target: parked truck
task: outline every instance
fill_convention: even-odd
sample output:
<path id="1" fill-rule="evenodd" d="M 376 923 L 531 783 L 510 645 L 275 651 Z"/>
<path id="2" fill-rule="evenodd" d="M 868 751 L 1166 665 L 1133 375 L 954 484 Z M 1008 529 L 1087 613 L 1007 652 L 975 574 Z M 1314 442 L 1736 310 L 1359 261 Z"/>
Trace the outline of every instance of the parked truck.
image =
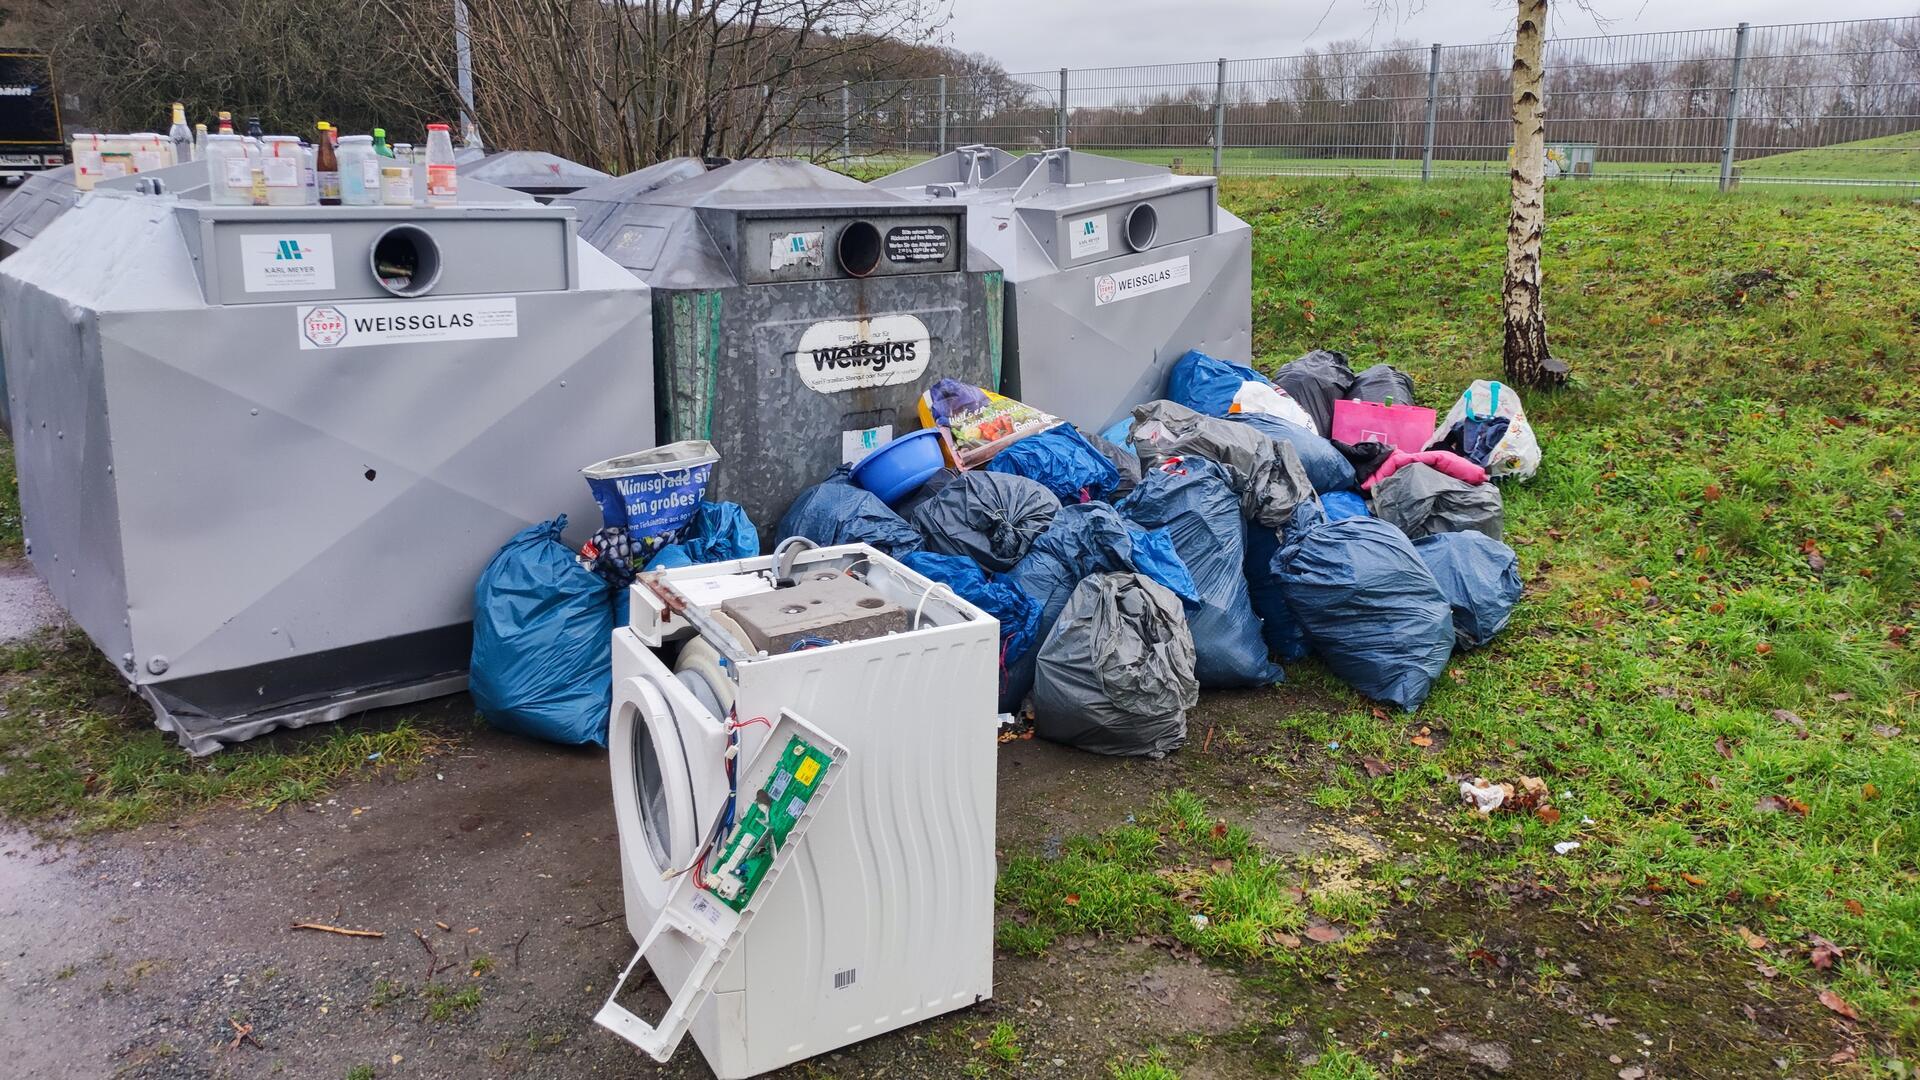
<path id="1" fill-rule="evenodd" d="M 68 155 L 63 133 L 51 58 L 44 52 L 21 49 L 0 49 L 0 182 L 10 187 L 21 183 L 29 173 L 66 165 Z"/>

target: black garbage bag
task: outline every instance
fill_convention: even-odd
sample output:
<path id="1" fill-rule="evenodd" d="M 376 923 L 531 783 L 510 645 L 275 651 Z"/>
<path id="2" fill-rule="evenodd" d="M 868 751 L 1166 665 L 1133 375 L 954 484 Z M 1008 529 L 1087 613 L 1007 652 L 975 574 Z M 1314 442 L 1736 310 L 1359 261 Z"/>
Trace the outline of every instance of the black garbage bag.
<path id="1" fill-rule="evenodd" d="M 1061 507 L 1060 501 L 1041 482 L 1022 476 L 971 470 L 958 477 L 920 505 L 914 512 L 913 524 L 920 532 L 926 549 L 937 553 L 969 556 L 986 569 L 1000 574 L 1014 568 Z"/>
<path id="2" fill-rule="evenodd" d="M 1371 366 L 1356 375 L 1345 396 L 1349 398 L 1381 404 L 1410 405 L 1415 403 L 1413 382 L 1411 376 L 1388 364 L 1382 363 Z"/>
<path id="3" fill-rule="evenodd" d="M 1099 572 L 1135 572 L 1128 523 L 1112 506 L 1102 503 L 1088 503 L 1062 507 L 1046 531 L 1034 540 L 1025 557 L 1007 575 L 1008 579 L 1042 604 L 1040 635 L 1043 641 L 1075 586 L 1088 575 Z"/>
<path id="4" fill-rule="evenodd" d="M 1329 440 L 1331 445 L 1347 460 L 1354 473 L 1357 484 L 1363 484 L 1395 453 L 1396 447 L 1388 443 L 1368 441 L 1352 444 L 1337 440 Z"/>
<path id="5" fill-rule="evenodd" d="M 1199 685 L 1195 677 L 1195 645 L 1177 597 L 1141 574 L 1101 573 L 1086 577 L 1073 591 L 1053 629 L 1040 647 L 1033 696 L 1035 731 L 1040 737 L 1096 753 L 1159 758 L 1183 745 L 1186 734 L 1186 710 L 1197 703 Z"/>
<path id="6" fill-rule="evenodd" d="M 1280 367 L 1273 377 L 1273 382 L 1298 402 L 1313 417 L 1319 435 L 1331 436 L 1333 401 L 1347 396 L 1355 378 L 1343 354 L 1327 350 L 1316 349 Z"/>
<path id="7" fill-rule="evenodd" d="M 910 522 L 918 508 L 962 475 L 961 471 L 948 467 L 941 469 L 921 485 L 898 502 L 893 508 L 897 515 Z"/>
<path id="8" fill-rule="evenodd" d="M 1246 526 L 1223 469 L 1209 460 L 1189 457 L 1148 470 L 1134 493 L 1118 507 L 1129 519 L 1149 529 L 1166 529 L 1200 596 L 1202 604 L 1187 618 L 1197 652 L 1196 675 L 1204 688 L 1269 685 L 1283 678 L 1283 671 L 1270 660 L 1260 621 L 1252 606 L 1243 564 Z"/>
<path id="9" fill-rule="evenodd" d="M 1240 497 L 1242 512 L 1247 518 L 1275 528 L 1285 525 L 1295 505 L 1314 496 L 1313 487 L 1291 443 L 1275 441 L 1248 424 L 1205 416 L 1173 401 L 1162 400 L 1135 407 L 1129 436 L 1143 462 L 1143 474 L 1170 458 L 1200 457 L 1220 466 L 1230 487 Z"/>
<path id="10" fill-rule="evenodd" d="M 1113 442 L 1096 433 L 1080 430 L 1088 443 L 1114 466 L 1119 478 L 1114 490 L 1107 496 L 1107 500 L 1117 502 L 1128 494 L 1137 486 L 1142 474 L 1142 468 L 1139 456 L 1130 446 Z"/>
<path id="11" fill-rule="evenodd" d="M 1499 488 L 1492 483 L 1470 484 L 1419 462 L 1405 465 L 1373 487 L 1374 515 L 1401 528 L 1411 540 L 1441 532 L 1478 531 L 1497 541 L 1503 537 L 1503 508 Z"/>
<path id="12" fill-rule="evenodd" d="M 894 556 L 921 549 L 921 535 L 876 496 L 853 484 L 849 478 L 851 467 L 843 464 L 823 482 L 805 490 L 797 497 L 780 520 L 776 539 L 799 535 L 824 546 L 863 542 Z"/>
<path id="13" fill-rule="evenodd" d="M 1299 507 L 1273 565 L 1288 604 L 1313 652 L 1338 676 L 1363 695 L 1412 711 L 1424 702 L 1451 655 L 1455 635 L 1452 609 L 1441 588 L 1406 536 L 1395 527 L 1376 518 L 1354 517 L 1330 522 L 1317 502 Z"/>
<path id="14" fill-rule="evenodd" d="M 1234 416 L 1234 420 L 1253 427 L 1275 440 L 1292 445 L 1314 490 L 1318 493 L 1358 489 L 1358 483 L 1353 466 L 1331 441 L 1287 420 L 1260 414 L 1245 413 Z"/>
<path id="15" fill-rule="evenodd" d="M 1476 531 L 1436 533 L 1414 541 L 1414 548 L 1433 575 L 1452 608 L 1457 650 L 1483 646 L 1504 629 L 1523 590 L 1516 553 L 1508 546 Z"/>

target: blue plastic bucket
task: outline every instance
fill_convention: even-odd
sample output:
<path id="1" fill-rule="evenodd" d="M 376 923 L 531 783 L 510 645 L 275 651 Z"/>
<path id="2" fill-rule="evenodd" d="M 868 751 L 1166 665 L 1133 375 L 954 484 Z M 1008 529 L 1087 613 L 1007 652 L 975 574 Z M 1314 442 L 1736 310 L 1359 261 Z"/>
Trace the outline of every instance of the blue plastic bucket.
<path id="1" fill-rule="evenodd" d="M 905 498 L 943 468 L 945 463 L 936 428 L 925 428 L 894 440 L 870 452 L 851 471 L 852 481 L 890 506 Z"/>
<path id="2" fill-rule="evenodd" d="M 626 527 L 635 544 L 649 549 L 674 542 L 695 515 L 720 454 L 706 440 L 687 440 L 602 461 L 581 470 L 602 512 L 604 525 L 609 528 Z"/>

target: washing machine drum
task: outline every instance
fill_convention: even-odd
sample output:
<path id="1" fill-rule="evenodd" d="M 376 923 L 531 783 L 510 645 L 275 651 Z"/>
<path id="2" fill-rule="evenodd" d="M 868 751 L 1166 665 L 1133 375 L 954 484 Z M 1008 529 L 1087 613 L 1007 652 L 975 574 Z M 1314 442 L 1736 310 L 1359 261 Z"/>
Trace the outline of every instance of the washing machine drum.
<path id="1" fill-rule="evenodd" d="M 726 800 L 724 695 L 697 673 L 670 674 L 662 670 L 625 679 L 617 688 L 611 735 L 615 795 L 624 842 L 630 857 L 645 853 L 639 864 L 654 871 L 638 875 L 644 880 L 684 872 L 705 844 Z M 628 834 L 638 831 L 639 844 Z"/>

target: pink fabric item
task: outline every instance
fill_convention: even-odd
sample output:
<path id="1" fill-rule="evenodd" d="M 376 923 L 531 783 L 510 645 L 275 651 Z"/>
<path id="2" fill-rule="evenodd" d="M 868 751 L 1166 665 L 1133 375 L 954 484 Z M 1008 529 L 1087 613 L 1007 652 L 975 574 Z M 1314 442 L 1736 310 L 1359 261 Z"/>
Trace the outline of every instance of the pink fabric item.
<path id="1" fill-rule="evenodd" d="M 1468 459 L 1449 451 L 1429 450 L 1413 453 L 1396 449 L 1362 485 L 1362 490 L 1369 490 L 1407 464 L 1416 463 L 1426 464 L 1445 474 L 1470 484 L 1478 485 L 1486 482 L 1488 475 L 1484 468 Z"/>

